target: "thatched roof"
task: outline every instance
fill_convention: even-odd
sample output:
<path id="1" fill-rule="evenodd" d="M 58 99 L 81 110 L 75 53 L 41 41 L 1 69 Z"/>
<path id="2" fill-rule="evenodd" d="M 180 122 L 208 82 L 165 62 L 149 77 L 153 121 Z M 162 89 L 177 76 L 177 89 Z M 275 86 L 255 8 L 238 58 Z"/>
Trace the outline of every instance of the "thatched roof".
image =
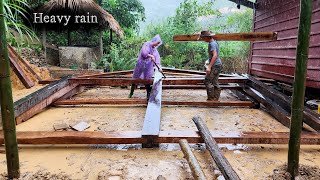
<path id="1" fill-rule="evenodd" d="M 118 36 L 123 37 L 124 33 L 118 22 L 115 20 L 113 16 L 102 8 L 92 0 L 50 0 L 38 9 L 37 12 L 39 12 L 43 13 L 47 15 L 71 15 L 73 16 L 78 15 L 82 15 L 87 16 L 88 11 L 90 15 L 94 15 L 97 16 L 98 20 L 98 24 L 82 24 L 82 26 L 89 26 L 89 28 L 93 27 L 97 27 L 100 29 L 111 28 Z M 74 28 L 78 26 L 73 23 L 69 24 L 68 23 L 69 28 Z M 56 25 L 55 27 L 52 28 L 56 28 Z"/>

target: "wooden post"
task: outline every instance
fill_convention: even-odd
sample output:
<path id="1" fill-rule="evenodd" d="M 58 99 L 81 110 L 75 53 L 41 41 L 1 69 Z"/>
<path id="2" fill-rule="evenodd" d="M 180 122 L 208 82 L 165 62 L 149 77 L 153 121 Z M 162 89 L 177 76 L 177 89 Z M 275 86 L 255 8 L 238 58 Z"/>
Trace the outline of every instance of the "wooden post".
<path id="1" fill-rule="evenodd" d="M 184 156 L 188 162 L 189 165 L 192 172 L 193 176 L 195 180 L 206 180 L 206 178 L 201 168 L 199 163 L 193 153 L 189 145 L 187 140 L 185 139 L 181 139 L 179 142 L 182 152 L 183 150 Z"/>
<path id="2" fill-rule="evenodd" d="M 4 10 L 4 1 L 0 0 L 0 59 L 0 90 L 1 112 L 3 128 L 3 131 L 5 142 L 7 164 L 8 178 L 11 179 L 15 178 L 19 178 L 20 174 L 19 165 L 19 159 L 17 142 L 16 135 L 16 127 L 15 123 L 13 103 L 11 82 L 10 77 L 9 63 L 8 50 L 7 46 L 5 25 Z"/>
<path id="3" fill-rule="evenodd" d="M 102 59 L 103 53 L 103 30 L 101 30 L 99 34 L 99 38 L 100 42 L 99 41 L 100 45 L 99 43 L 101 57 Z"/>
<path id="4" fill-rule="evenodd" d="M 200 117 L 197 116 L 192 118 L 198 129 L 200 134 L 204 141 L 207 147 L 207 148 L 215 162 L 221 172 L 226 180 L 240 180 L 240 179 L 237 174 L 233 169 L 226 158 L 223 155 L 218 146 L 216 141 L 213 139 L 211 134 L 209 130 L 205 124 Z"/>
<path id="5" fill-rule="evenodd" d="M 290 173 L 293 180 L 299 175 L 298 168 L 299 170 L 299 158 L 300 144 L 301 134 L 303 119 L 304 101 L 305 93 L 307 69 L 308 56 L 309 52 L 309 45 L 311 24 L 312 8 L 312 0 L 300 0 L 300 17 L 299 21 L 298 42 L 296 54 L 296 64 L 295 69 L 294 88 L 293 92 L 291 118 L 290 134 L 288 156 L 288 167 L 287 171 Z"/>

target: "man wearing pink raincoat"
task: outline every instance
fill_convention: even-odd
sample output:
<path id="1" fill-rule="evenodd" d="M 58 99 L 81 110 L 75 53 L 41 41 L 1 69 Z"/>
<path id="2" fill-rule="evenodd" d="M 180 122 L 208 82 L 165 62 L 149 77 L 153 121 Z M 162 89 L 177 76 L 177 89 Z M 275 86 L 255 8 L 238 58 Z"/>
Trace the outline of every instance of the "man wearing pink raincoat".
<path id="1" fill-rule="evenodd" d="M 139 55 L 137 61 L 133 74 L 133 79 L 152 79 L 152 77 L 154 73 L 154 68 L 156 63 L 159 67 L 161 67 L 160 62 L 160 55 L 157 49 L 161 44 L 162 46 L 162 41 L 159 35 L 156 35 L 151 41 L 144 43 Z M 147 95 L 147 99 L 149 99 L 150 93 L 152 89 L 151 85 L 146 85 Z M 136 84 L 132 84 L 131 91 L 129 97 L 130 99 L 133 95 L 134 89 L 136 88 Z M 162 71 L 161 68 L 160 71 Z"/>

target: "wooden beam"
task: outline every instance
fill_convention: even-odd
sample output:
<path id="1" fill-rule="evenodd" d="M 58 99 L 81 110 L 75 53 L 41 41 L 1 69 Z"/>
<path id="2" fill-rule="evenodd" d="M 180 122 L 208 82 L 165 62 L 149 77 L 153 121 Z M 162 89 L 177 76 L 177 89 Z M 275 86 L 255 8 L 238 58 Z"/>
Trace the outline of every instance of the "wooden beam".
<path id="1" fill-rule="evenodd" d="M 139 144 L 146 143 L 147 140 L 141 136 L 141 131 L 108 132 L 96 131 L 89 131 L 79 132 L 69 131 L 59 132 L 32 131 L 28 132 L 17 132 L 17 140 L 20 145 L 25 144 L 42 145 L 47 144 L 51 145 L 52 144 Z M 285 132 L 228 132 L 212 131 L 211 133 L 213 138 L 220 144 L 287 144 L 289 139 L 289 133 Z M 189 143 L 203 143 L 203 140 L 196 131 L 160 131 L 159 137 L 155 137 L 155 143 L 179 143 L 179 140 L 183 139 L 187 139 Z M 301 144 L 306 145 L 320 145 L 320 133 L 306 132 L 301 135 Z M 0 144 L 4 144 L 3 134 L 1 131 L 0 136 Z"/>
<path id="2" fill-rule="evenodd" d="M 16 117 L 29 110 L 34 106 L 38 104 L 42 101 L 46 99 L 55 93 L 68 85 L 68 78 L 70 77 L 65 77 L 60 80 L 53 83 L 23 98 L 19 100 L 14 103 L 15 115 Z"/>
<path id="3" fill-rule="evenodd" d="M 231 89 L 232 94 L 234 94 L 234 96 L 238 99 L 242 101 L 249 101 L 253 102 L 254 106 L 253 104 L 253 108 L 258 109 L 260 108 L 260 103 L 256 100 L 247 94 L 243 89 L 243 88 L 239 89 Z"/>
<path id="4" fill-rule="evenodd" d="M 216 34 L 210 37 L 213 37 L 211 38 L 217 41 L 261 41 L 276 40 L 277 38 L 277 33 L 273 32 L 249 32 L 245 33 L 234 33 L 220 34 Z M 192 35 L 177 35 L 173 36 L 173 40 L 178 42 L 195 41 L 205 41 L 201 38 L 200 34 L 194 34 Z"/>
<path id="5" fill-rule="evenodd" d="M 206 178 L 198 161 L 192 151 L 187 140 L 185 139 L 181 139 L 179 142 L 180 147 L 184 154 L 184 156 L 188 163 L 192 173 L 195 180 L 206 180 Z"/>
<path id="6" fill-rule="evenodd" d="M 35 76 L 38 81 L 41 81 L 42 80 L 40 76 L 33 70 L 33 67 L 32 69 L 28 63 L 27 63 L 25 59 L 24 59 L 15 51 L 11 45 L 8 45 L 8 50 L 9 52 L 14 54 L 17 58 L 18 59 L 19 59 L 28 70 L 30 72 Z"/>
<path id="7" fill-rule="evenodd" d="M 58 106 L 65 105 L 86 105 L 84 104 L 90 105 L 94 104 L 95 105 L 147 105 L 147 101 L 144 99 L 95 99 L 97 100 L 89 99 L 80 99 L 78 100 L 60 100 L 54 103 L 54 105 Z M 198 107 L 196 106 L 203 107 L 253 107 L 254 105 L 255 104 L 250 101 L 201 101 L 197 102 L 191 101 L 163 101 L 160 103 L 164 106 L 191 106 Z"/>
<path id="8" fill-rule="evenodd" d="M 79 85 L 77 84 L 71 84 L 61 89 L 50 96 L 46 98 L 34 106 L 30 109 L 20 115 L 16 117 L 16 123 L 19 124 L 20 124 L 28 120 L 32 117 L 41 112 L 57 100 L 64 96 L 66 94 L 74 89 Z"/>
<path id="9" fill-rule="evenodd" d="M 16 61 L 17 57 L 11 52 L 9 50 L 9 57 L 10 65 L 17 76 L 25 87 L 29 89 L 30 88 L 34 86 L 35 85 L 33 81 L 30 78 L 24 71 L 20 65 Z"/>
<path id="10" fill-rule="evenodd" d="M 133 70 L 125 70 L 123 71 L 110 72 L 102 73 L 90 74 L 84 75 L 80 75 L 76 77 L 79 78 L 89 78 L 98 77 L 105 76 L 103 77 L 118 75 L 124 75 L 128 74 L 133 73 Z"/>
<path id="11" fill-rule="evenodd" d="M 185 75 L 201 75 L 205 76 L 206 74 L 207 73 L 203 71 L 193 70 L 180 69 L 174 68 L 162 67 L 164 68 L 162 68 L 164 72 L 168 74 L 172 73 L 176 73 L 176 75 L 180 74 Z M 220 74 L 220 77 L 242 77 L 236 74 Z"/>
<path id="12" fill-rule="evenodd" d="M 228 161 L 220 150 L 220 149 L 217 143 L 211 134 L 205 123 L 204 123 L 200 117 L 193 117 L 192 119 L 196 125 L 202 138 L 203 138 L 207 148 L 210 154 L 213 159 L 226 180 L 240 180 L 239 176 L 237 174 Z"/>
<path id="13" fill-rule="evenodd" d="M 43 84 L 41 85 L 50 84 L 59 80 L 60 79 L 48 79 L 44 80 L 38 81 L 38 84 Z"/>
<path id="14" fill-rule="evenodd" d="M 237 4 L 238 6 L 239 4 L 252 9 L 255 9 L 257 4 L 248 0 L 228 0 L 231 1 Z"/>
<path id="15" fill-rule="evenodd" d="M 270 115 L 274 117 L 276 119 L 282 124 L 287 127 L 290 127 L 290 114 L 286 111 L 280 106 L 267 97 L 264 96 L 258 92 L 251 88 L 245 88 L 244 91 L 245 92 L 257 101 L 265 106 Z"/>
<path id="16" fill-rule="evenodd" d="M 269 87 L 260 81 L 256 80 L 254 77 L 250 76 L 248 78 L 247 84 L 254 89 L 258 91 L 264 96 L 268 98 L 272 101 L 279 106 L 289 114 L 291 113 L 291 106 L 292 102 L 291 101 L 291 97 L 287 96 L 276 90 L 270 87 Z M 318 113 L 313 112 L 310 108 L 306 107 L 304 109 L 304 123 L 308 124 L 310 127 L 319 132 L 320 132 L 320 117 Z"/>
<path id="17" fill-rule="evenodd" d="M 162 89 L 206 89 L 205 85 L 163 85 Z M 224 89 L 228 89 L 237 90 L 242 89 L 242 86 L 238 85 L 220 85 L 220 88 Z M 141 89 L 143 89 L 146 87 L 141 87 Z"/>
<path id="18" fill-rule="evenodd" d="M 160 131 L 161 113 L 161 108 L 162 88 L 162 74 L 156 69 L 154 77 L 154 82 L 152 88 L 152 89 L 148 103 L 143 126 L 142 131 L 142 137 L 147 138 L 147 143 L 143 144 L 143 147 L 147 148 L 151 148 L 157 146 L 154 141 L 154 138 L 159 136 Z"/>
<path id="19" fill-rule="evenodd" d="M 150 85 L 154 82 L 151 80 L 146 80 L 123 78 L 71 78 L 69 81 L 72 83 L 77 83 L 83 85 L 90 85 L 111 86 L 129 86 L 132 84 L 150 84 Z M 163 80 L 163 85 L 199 85 L 204 84 L 204 78 L 168 78 Z M 221 84 L 236 83 L 244 83 L 247 79 L 243 77 L 220 77 L 219 79 L 219 83 Z"/>

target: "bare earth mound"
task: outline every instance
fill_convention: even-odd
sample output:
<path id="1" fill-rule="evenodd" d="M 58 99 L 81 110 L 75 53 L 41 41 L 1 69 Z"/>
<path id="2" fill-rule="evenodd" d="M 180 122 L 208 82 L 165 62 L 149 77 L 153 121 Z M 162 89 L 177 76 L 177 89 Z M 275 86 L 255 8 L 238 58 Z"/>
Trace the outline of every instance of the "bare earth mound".
<path id="1" fill-rule="evenodd" d="M 63 173 L 56 174 L 52 174 L 48 172 L 42 171 L 38 171 L 37 173 L 33 174 L 29 172 L 22 174 L 21 174 L 19 179 L 16 180 L 71 180 L 71 178 Z M 7 179 L 7 178 L 6 174 L 1 174 L 0 177 L 1 180 L 3 179 Z"/>
<path id="2" fill-rule="evenodd" d="M 320 168 L 318 167 L 314 167 L 302 165 L 300 165 L 299 171 L 300 175 L 299 180 L 318 180 L 320 176 Z M 272 179 L 277 180 L 289 180 L 291 179 L 291 175 L 287 172 L 286 171 L 287 165 L 284 165 L 280 167 L 279 168 L 274 170 L 274 174 L 272 175 Z"/>

